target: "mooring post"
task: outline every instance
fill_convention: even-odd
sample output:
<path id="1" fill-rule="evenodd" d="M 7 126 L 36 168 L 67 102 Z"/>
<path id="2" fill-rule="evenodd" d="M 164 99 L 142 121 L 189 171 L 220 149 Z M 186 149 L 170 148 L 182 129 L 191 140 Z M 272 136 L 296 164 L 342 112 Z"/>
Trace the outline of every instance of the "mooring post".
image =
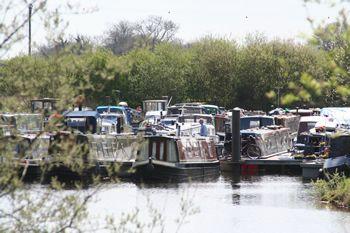
<path id="1" fill-rule="evenodd" d="M 240 126 L 240 109 L 235 108 L 235 109 L 232 110 L 232 122 L 231 126 L 232 140 L 231 148 L 232 154 L 232 162 L 237 164 L 240 162 L 241 156 L 241 145 Z"/>

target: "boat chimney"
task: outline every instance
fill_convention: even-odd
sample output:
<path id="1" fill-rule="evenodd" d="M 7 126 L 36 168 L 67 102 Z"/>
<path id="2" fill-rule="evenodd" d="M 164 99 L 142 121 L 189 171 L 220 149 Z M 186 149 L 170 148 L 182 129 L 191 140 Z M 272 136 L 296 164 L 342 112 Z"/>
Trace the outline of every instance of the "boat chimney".
<path id="1" fill-rule="evenodd" d="M 119 116 L 117 119 L 117 133 L 120 134 L 121 132 L 121 119 Z"/>
<path id="2" fill-rule="evenodd" d="M 180 127 L 181 127 L 177 122 L 176 125 L 176 136 L 179 137 L 180 135 Z"/>
<path id="3" fill-rule="evenodd" d="M 232 161 L 234 163 L 239 163 L 239 162 L 241 158 L 241 145 L 240 126 L 240 109 L 238 108 L 236 108 L 232 110 L 232 118 L 231 131 L 232 137 L 231 141 Z"/>

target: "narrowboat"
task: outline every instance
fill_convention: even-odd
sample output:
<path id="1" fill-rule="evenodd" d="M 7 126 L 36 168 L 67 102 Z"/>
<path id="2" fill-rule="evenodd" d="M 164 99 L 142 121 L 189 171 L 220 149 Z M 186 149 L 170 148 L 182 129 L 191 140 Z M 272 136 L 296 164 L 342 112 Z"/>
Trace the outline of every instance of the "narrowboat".
<path id="1" fill-rule="evenodd" d="M 185 137 L 163 136 L 145 136 L 146 141 L 142 145 L 139 153 L 133 166 L 135 168 L 137 177 L 143 179 L 184 181 L 193 179 L 214 178 L 218 176 L 220 172 L 220 165 L 217 157 L 213 140 L 207 137 L 195 137 L 189 136 Z"/>
<path id="2" fill-rule="evenodd" d="M 275 125 L 275 118 L 271 116 L 263 116 L 260 115 L 256 116 L 245 116 L 240 118 L 240 129 L 241 139 L 242 155 L 248 158 L 252 159 L 265 158 L 274 155 L 285 153 L 292 148 L 292 139 L 290 135 L 290 129 L 282 126 Z M 227 159 L 227 157 L 230 157 L 232 148 L 231 141 L 232 136 L 230 124 L 228 124 L 226 128 L 225 140 L 224 145 L 223 159 Z"/>
<path id="3" fill-rule="evenodd" d="M 29 178 L 38 177 L 41 173 L 40 166 L 42 159 L 47 156 L 47 152 L 49 141 L 49 136 L 43 132 L 43 118 L 41 114 L 21 113 L 15 114 L 2 114 L 1 116 L 0 125 L 3 125 L 2 131 L 3 140 L 9 140 L 9 145 L 11 144 L 14 162 L 15 160 L 19 166 L 19 173 L 25 178 Z"/>
<path id="4" fill-rule="evenodd" d="M 55 151 L 55 145 L 59 144 L 63 140 L 71 140 L 73 144 L 79 147 L 86 147 L 80 158 L 76 158 L 78 155 L 70 154 L 71 158 L 82 159 L 84 164 L 84 173 L 89 174 L 91 173 L 102 176 L 111 176 L 128 177 L 133 175 L 131 168 L 132 164 L 135 160 L 139 142 L 142 141 L 139 136 L 132 133 L 124 133 L 120 132 L 121 126 L 115 125 L 124 122 L 121 120 L 111 121 L 102 117 L 97 111 L 73 111 L 65 114 L 65 123 L 68 128 L 77 131 L 63 131 L 55 135 L 51 143 L 51 149 L 50 153 L 51 159 L 51 163 L 55 164 L 51 170 L 50 174 L 60 176 L 78 176 L 80 175 L 65 166 L 60 162 L 59 151 Z M 119 119 L 117 115 L 115 117 Z"/>
<path id="5" fill-rule="evenodd" d="M 347 176 L 350 176 L 350 136 L 349 132 L 345 132 L 347 133 L 335 134 L 333 135 L 330 140 L 330 149 L 328 157 L 325 161 L 323 167 L 323 172 L 326 177 L 335 173 L 343 174 Z"/>
<path id="6" fill-rule="evenodd" d="M 143 110 L 145 115 L 145 120 L 152 121 L 153 121 L 154 124 L 160 121 L 164 115 L 165 116 L 167 113 L 167 108 L 169 104 L 169 101 L 166 99 L 162 99 L 160 100 L 144 100 L 143 103 Z"/>
<path id="7" fill-rule="evenodd" d="M 325 156 L 325 152 L 329 146 L 329 140 L 331 135 L 335 132 L 336 128 L 336 124 L 334 122 L 330 122 L 326 117 L 320 116 L 304 116 L 300 119 L 297 136 L 294 143 L 293 150 L 294 158 L 299 159 L 303 159 L 304 157 L 307 159 L 315 159 L 320 156 L 323 157 Z"/>

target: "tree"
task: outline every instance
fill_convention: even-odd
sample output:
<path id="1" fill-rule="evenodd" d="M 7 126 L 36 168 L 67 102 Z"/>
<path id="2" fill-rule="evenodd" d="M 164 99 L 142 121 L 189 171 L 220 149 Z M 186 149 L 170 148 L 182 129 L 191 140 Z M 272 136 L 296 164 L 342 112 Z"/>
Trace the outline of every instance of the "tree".
<path id="1" fill-rule="evenodd" d="M 94 48 L 96 43 L 94 43 L 92 39 L 86 36 L 82 35 L 77 35 L 74 37 L 70 37 L 69 39 L 65 39 L 61 37 L 57 39 L 56 39 L 48 44 L 39 46 L 36 53 L 38 55 L 44 56 L 48 57 L 48 56 L 64 52 L 69 52 L 75 54 L 80 55 L 86 52 L 90 51 Z"/>
<path id="2" fill-rule="evenodd" d="M 35 135 L 30 145 L 24 136 L 15 131 L 11 131 L 11 135 L 3 134 L 4 127 L 2 115 L 0 121 L 0 129 L 0 209 L 0 232 L 56 232 L 77 231 L 82 228 L 82 223 L 87 215 L 86 207 L 88 203 L 101 186 L 82 192 L 76 192 L 65 195 L 60 194 L 63 184 L 54 179 L 50 181 L 50 187 L 34 192 L 25 185 L 24 180 L 27 169 L 20 166 L 21 161 L 27 156 L 32 154 L 34 149 L 39 146 L 42 132 Z M 2 61 L 0 81 L 1 93 L 3 107 L 24 105 L 22 100 L 27 100 L 35 93 L 48 94 L 52 84 L 54 80 L 46 72 L 50 70 L 50 74 L 57 75 L 57 69 L 49 70 L 46 62 L 40 61 L 38 65 L 36 58 L 30 57 L 22 57 L 9 61 Z M 0 57 L 12 48 L 14 44 L 24 39 L 23 29 L 28 21 L 27 14 L 28 1 L 17 0 L 5 1 L 0 2 L 1 19 L 0 26 Z M 57 27 L 60 22 L 60 5 L 52 11 L 48 9 L 46 0 L 33 0 L 33 16 L 40 16 L 45 18 L 45 27 L 52 27 L 52 23 Z M 74 151 L 76 156 L 82 156 L 78 149 L 70 147 L 70 151 Z M 61 156 L 70 159 L 69 153 L 65 153 Z M 77 184 L 76 188 L 81 190 L 82 186 Z M 20 70 L 11 70 L 15 67 Z M 73 167 L 79 168 L 75 163 Z M 66 147 L 67 143 L 60 146 Z M 68 8 L 72 7 L 68 2 Z M 56 127 L 53 131 L 58 130 Z"/>
<path id="3" fill-rule="evenodd" d="M 162 42 L 169 42 L 173 40 L 178 29 L 178 26 L 173 22 L 169 20 L 165 20 L 161 17 L 157 16 L 150 16 L 150 17 L 136 24 L 135 29 L 137 33 L 138 38 L 138 42 L 141 47 L 148 47 L 154 49 L 156 45 Z"/>
<path id="4" fill-rule="evenodd" d="M 113 25 L 111 29 L 108 30 L 107 35 L 104 39 L 104 46 L 108 49 L 110 49 L 113 53 L 118 55 L 127 53 L 135 47 L 136 36 L 135 33 L 135 25 L 127 21 L 122 21 L 117 24 Z"/>
<path id="5" fill-rule="evenodd" d="M 349 104 L 350 90 L 350 86 L 349 84 L 350 78 L 349 74 L 350 70 L 350 30 L 348 22 L 348 18 L 345 10 L 344 9 L 339 12 L 339 16 L 335 22 L 327 25 L 318 25 L 315 29 L 313 37 L 310 40 L 310 44 L 319 48 L 325 51 L 324 56 L 326 59 L 325 68 L 326 66 L 325 78 L 320 80 L 319 78 L 308 72 L 305 72 L 301 77 L 302 82 L 298 84 L 292 83 L 290 85 L 291 92 L 284 97 L 284 102 L 290 104 L 300 101 L 322 105 L 343 106 Z M 331 1 L 322 1 L 318 3 L 328 3 Z M 341 2 L 341 1 L 332 2 L 333 5 Z M 347 3 L 349 1 L 342 1 Z"/>
<path id="6" fill-rule="evenodd" d="M 146 19 L 136 23 L 132 23 L 127 21 L 122 21 L 117 24 L 113 25 L 111 29 L 108 31 L 103 43 L 105 48 L 110 49 L 113 53 L 118 55 L 127 53 L 133 49 L 138 48 L 148 48 L 154 50 L 156 45 L 165 42 L 170 42 L 175 40 L 175 35 L 179 27 L 173 22 L 169 20 L 165 20 L 161 17 L 151 16 Z"/>

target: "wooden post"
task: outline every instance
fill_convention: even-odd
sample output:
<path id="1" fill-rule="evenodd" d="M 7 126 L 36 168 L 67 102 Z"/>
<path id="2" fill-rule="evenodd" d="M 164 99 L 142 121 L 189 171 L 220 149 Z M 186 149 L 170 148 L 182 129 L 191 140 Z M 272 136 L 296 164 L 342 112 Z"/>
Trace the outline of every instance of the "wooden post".
<path id="1" fill-rule="evenodd" d="M 231 148 L 232 154 L 232 162 L 235 163 L 239 163 L 239 162 L 241 159 L 241 145 L 240 126 L 240 110 L 238 109 L 233 109 L 232 112 L 232 122 L 231 126 L 232 140 Z"/>

